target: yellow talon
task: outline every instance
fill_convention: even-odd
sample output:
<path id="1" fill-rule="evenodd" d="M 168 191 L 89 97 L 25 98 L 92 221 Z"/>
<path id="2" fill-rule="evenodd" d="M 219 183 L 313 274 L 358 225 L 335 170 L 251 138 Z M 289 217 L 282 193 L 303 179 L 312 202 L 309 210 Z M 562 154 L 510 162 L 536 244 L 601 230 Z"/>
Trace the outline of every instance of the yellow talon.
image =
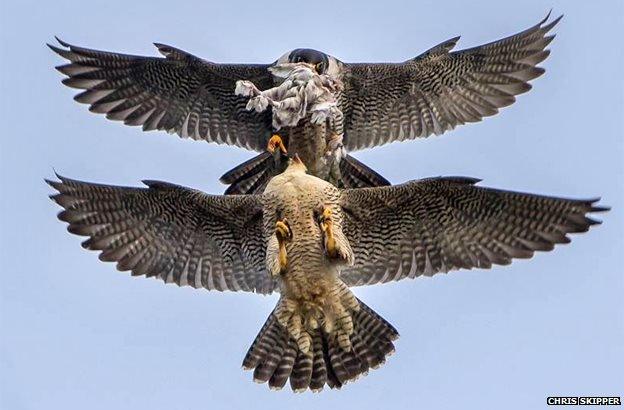
<path id="1" fill-rule="evenodd" d="M 280 274 L 284 274 L 287 269 L 287 263 L 286 242 L 290 242 L 292 239 L 292 232 L 285 218 L 284 220 L 278 220 L 276 223 L 275 232 L 278 242 L 278 257 L 280 270 Z"/>
<path id="2" fill-rule="evenodd" d="M 269 140 L 267 146 L 267 151 L 273 154 L 278 146 L 282 153 L 286 155 L 287 153 L 286 147 L 283 143 L 282 139 L 278 134 L 274 134 Z"/>
<path id="3" fill-rule="evenodd" d="M 325 249 L 329 257 L 333 258 L 337 257 L 338 251 L 337 253 L 336 243 L 333 231 L 333 227 L 332 212 L 330 208 L 324 207 L 322 213 L 320 217 L 320 225 L 321 229 L 324 234 L 324 243 Z"/>

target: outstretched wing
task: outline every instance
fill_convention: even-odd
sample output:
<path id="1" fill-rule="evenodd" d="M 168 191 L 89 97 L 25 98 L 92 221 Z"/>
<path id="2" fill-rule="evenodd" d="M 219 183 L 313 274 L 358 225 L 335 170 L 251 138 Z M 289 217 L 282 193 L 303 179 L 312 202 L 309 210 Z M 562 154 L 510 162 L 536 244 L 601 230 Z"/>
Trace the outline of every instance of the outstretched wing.
<path id="1" fill-rule="evenodd" d="M 131 270 L 132 274 L 159 278 L 166 282 L 213 290 L 252 291 L 269 294 L 275 287 L 265 268 L 265 247 L 262 231 L 262 211 L 259 196 L 215 196 L 164 182 L 144 181 L 148 188 L 118 187 L 81 182 L 58 176 L 60 182 L 46 181 L 59 192 L 50 198 L 66 209 L 59 214 L 59 219 L 68 223 L 70 233 L 90 237 L 82 243 L 84 248 L 101 251 L 100 259 L 104 261 L 116 261 L 118 270 Z"/>
<path id="2" fill-rule="evenodd" d="M 426 179 L 396 186 L 346 190 L 342 193 L 342 205 L 345 217 L 343 227 L 354 252 L 355 265 L 341 272 L 342 278 L 350 286 L 379 283 L 433 274 L 463 268 L 489 268 L 494 264 L 505 265 L 511 263 L 512 258 L 531 258 L 535 251 L 551 251 L 555 244 L 570 242 L 567 234 L 587 231 L 592 224 L 600 223 L 587 217 L 587 213 L 605 211 L 609 208 L 596 206 L 597 199 L 587 200 L 572 200 L 499 190 L 474 186 L 478 180 L 468 178 L 450 177 Z"/>
<path id="3" fill-rule="evenodd" d="M 220 64 L 208 62 L 183 51 L 163 44 L 155 44 L 165 58 L 126 55 L 77 47 L 58 40 L 64 48 L 48 46 L 70 63 L 55 68 L 68 77 L 62 81 L 66 86 L 86 90 L 75 96 L 76 101 L 90 105 L 90 111 L 103 114 L 109 119 L 122 121 L 127 125 L 142 126 L 144 131 L 163 130 L 177 133 L 180 137 L 233 145 L 257 151 L 264 150 L 270 135 L 271 118 L 269 113 L 258 113 L 245 110 L 247 98 L 234 95 L 236 81 L 243 79 L 252 81 L 262 90 L 273 86 L 270 74 L 267 70 L 268 65 Z"/>
<path id="4" fill-rule="evenodd" d="M 550 54 L 545 48 L 555 36 L 546 34 L 557 24 L 561 17 L 544 26 L 548 16 L 538 24 L 518 34 L 484 45 L 455 52 L 450 52 L 460 37 L 453 38 L 434 47 L 418 57 L 403 63 L 393 64 L 345 64 L 343 102 L 345 121 L 344 147 L 350 151 L 377 146 L 391 142 L 438 135 L 453 129 L 460 124 L 479 121 L 484 117 L 496 114 L 499 108 L 512 104 L 515 100 L 514 96 L 528 91 L 531 87 L 528 82 L 544 73 L 544 68 L 535 67 Z"/>

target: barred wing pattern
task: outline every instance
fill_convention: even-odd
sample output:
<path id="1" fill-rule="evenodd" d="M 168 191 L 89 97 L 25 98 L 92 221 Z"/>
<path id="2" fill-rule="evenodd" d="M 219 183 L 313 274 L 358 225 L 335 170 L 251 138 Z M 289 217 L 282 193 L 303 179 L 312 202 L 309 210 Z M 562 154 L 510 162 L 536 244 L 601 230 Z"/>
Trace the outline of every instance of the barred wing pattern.
<path id="1" fill-rule="evenodd" d="M 48 45 L 53 51 L 70 62 L 56 69 L 68 77 L 62 81 L 66 86 L 86 90 L 75 96 L 76 101 L 90 105 L 90 111 L 105 114 L 108 119 L 122 121 L 127 125 L 142 126 L 143 130 L 164 130 L 177 133 L 180 137 L 232 145 L 256 151 L 264 150 L 270 136 L 271 126 L 271 114 L 246 111 L 247 98 L 234 95 L 235 81 L 242 79 L 250 80 L 263 89 L 273 86 L 272 79 L 267 69 L 268 65 L 236 64 L 219 64 L 208 62 L 183 51 L 163 44 L 154 44 L 166 58 L 136 56 L 95 50 L 74 46 L 57 39 L 64 48 Z"/>
<path id="2" fill-rule="evenodd" d="M 555 244 L 569 243 L 568 233 L 584 232 L 599 222 L 587 217 L 587 213 L 606 211 L 608 208 L 596 206 L 597 199 L 585 200 L 573 200 L 506 191 L 474 186 L 476 179 L 457 177 L 441 177 L 410 182 L 399 186 L 344 190 L 342 196 L 342 205 L 345 217 L 343 226 L 346 236 L 350 239 L 355 258 L 355 265 L 342 271 L 342 278 L 348 286 L 375 284 L 460 269 L 489 268 L 494 264 L 505 265 L 511 263 L 512 258 L 531 258 L 535 251 L 551 251 Z"/>
<path id="3" fill-rule="evenodd" d="M 345 86 L 341 102 L 345 117 L 344 147 L 349 151 L 372 147 L 396 141 L 439 135 L 461 124 L 480 121 L 484 117 L 496 114 L 498 109 L 512 104 L 515 100 L 514 96 L 528 91 L 531 87 L 528 82 L 544 73 L 544 69 L 536 66 L 550 55 L 545 48 L 555 36 L 546 34 L 559 22 L 561 16 L 545 26 L 548 16 L 538 24 L 518 34 L 484 45 L 455 52 L 450 52 L 460 37 L 453 38 L 434 47 L 423 54 L 404 63 L 392 64 L 345 64 L 344 82 Z"/>
<path id="4" fill-rule="evenodd" d="M 83 248 L 101 251 L 99 258 L 104 261 L 116 261 L 118 270 L 132 270 L 132 275 L 161 278 L 164 282 L 212 290 L 251 291 L 262 293 L 271 293 L 275 286 L 265 267 L 265 247 L 262 230 L 262 209 L 259 196 L 214 196 L 172 184 L 155 181 L 144 181 L 148 188 L 119 187 L 81 182 L 58 176 L 60 181 L 47 181 L 58 193 L 50 197 L 65 209 L 59 215 L 59 219 L 68 223 L 69 232 L 90 238 L 83 242 Z"/>

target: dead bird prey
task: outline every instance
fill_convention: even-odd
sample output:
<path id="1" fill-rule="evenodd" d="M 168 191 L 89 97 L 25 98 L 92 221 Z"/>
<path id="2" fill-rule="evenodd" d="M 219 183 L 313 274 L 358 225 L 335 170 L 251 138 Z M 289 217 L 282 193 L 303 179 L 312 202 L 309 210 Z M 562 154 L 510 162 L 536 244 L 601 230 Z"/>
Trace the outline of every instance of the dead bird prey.
<path id="1" fill-rule="evenodd" d="M 136 56 L 86 49 L 60 41 L 62 48 L 49 46 L 69 63 L 56 68 L 67 77 L 63 81 L 67 86 L 84 90 L 74 98 L 90 106 L 90 110 L 129 125 L 141 125 L 144 131 L 163 130 L 194 139 L 230 144 L 262 153 L 228 172 L 220 180 L 231 185 L 227 193 L 261 193 L 271 177 L 283 171 L 287 163 L 283 150 L 300 156 L 311 174 L 330 180 L 338 186 L 347 188 L 386 185 L 389 181 L 346 153 L 389 143 L 441 134 L 461 124 L 478 121 L 513 103 L 516 96 L 531 89 L 530 82 L 545 71 L 536 66 L 550 55 L 546 48 L 555 36 L 548 34 L 561 18 L 546 23 L 548 16 L 538 24 L 515 35 L 477 47 L 451 52 L 460 37 L 452 38 L 403 63 L 345 63 L 330 55 L 310 49 L 298 49 L 287 52 L 272 64 L 220 64 L 207 61 L 171 46 L 155 44 L 164 58 Z M 278 86 L 285 78 L 270 70 L 287 63 L 307 63 L 320 75 L 327 75 L 343 84 L 343 90 L 335 93 L 338 108 L 343 114 L 343 121 L 328 121 L 320 125 L 311 123 L 309 115 L 293 126 L 281 128 L 277 139 L 271 111 L 247 111 L 248 98 L 234 93 L 237 81 L 246 79 L 262 91 Z M 336 160 L 327 161 L 327 152 L 335 154 Z M 336 163 L 339 173 L 338 177 L 330 168 Z"/>
<path id="2" fill-rule="evenodd" d="M 254 381 L 267 382 L 271 388 L 282 388 L 289 378 L 292 390 L 338 388 L 384 363 L 398 334 L 394 327 L 355 297 L 348 287 L 426 276 L 458 269 L 489 268 L 494 264 L 507 265 L 515 258 L 531 258 L 535 251 L 551 251 L 555 244 L 569 242 L 568 233 L 586 232 L 596 222 L 585 215 L 609 209 L 595 205 L 598 200 L 570 200 L 477 187 L 475 178 L 441 177 L 414 181 L 395 186 L 341 190 L 329 183 L 306 173 L 304 165 L 295 158 L 285 172 L 271 179 L 263 195 L 211 195 L 164 182 L 144 181 L 148 188 L 129 188 L 86 183 L 59 176 L 60 182 L 47 181 L 58 193 L 51 198 L 65 209 L 58 215 L 72 233 L 89 237 L 82 245 L 88 249 L 101 251 L 100 260 L 117 262 L 118 269 L 184 286 L 209 289 L 269 293 L 279 290 L 281 297 L 243 360 L 244 369 L 254 369 Z"/>
<path id="3" fill-rule="evenodd" d="M 273 129 L 278 131 L 284 127 L 296 127 L 299 122 L 309 117 L 309 127 L 320 127 L 322 131 L 326 125 L 337 133 L 330 136 L 321 144 L 324 151 L 323 155 L 319 154 L 311 156 L 317 160 L 310 165 L 313 169 L 312 174 L 333 184 L 339 186 L 342 178 L 340 168 L 341 159 L 346 155 L 342 142 L 343 114 L 337 106 L 336 94 L 342 90 L 342 85 L 339 80 L 327 74 L 319 74 L 312 64 L 302 62 L 278 64 L 268 69 L 275 77 L 284 79 L 278 86 L 262 91 L 257 88 L 252 82 L 244 80 L 237 81 L 235 93 L 250 98 L 246 108 L 260 113 L 271 107 Z M 280 136 L 276 134 L 269 139 L 267 151 L 273 155 L 278 147 L 281 152 L 277 155 L 287 155 L 287 150 Z M 381 182 L 373 185 L 387 185 Z M 222 178 L 229 179 L 228 173 Z M 231 189 L 225 193 L 231 193 Z"/>
<path id="4" fill-rule="evenodd" d="M 337 101 L 334 94 L 342 90 L 342 85 L 337 79 L 325 74 L 318 74 L 313 65 L 306 63 L 284 63 L 268 69 L 276 77 L 285 79 L 279 85 L 264 91 L 259 90 L 252 82 L 244 80 L 237 81 L 235 93 L 242 96 L 251 97 L 246 108 L 260 113 L 267 110 L 270 105 L 272 109 L 272 126 L 275 130 L 279 130 L 283 127 L 294 127 L 309 114 L 311 123 L 317 125 L 323 124 L 328 120 L 334 121 L 341 120 L 342 114 L 337 107 Z"/>

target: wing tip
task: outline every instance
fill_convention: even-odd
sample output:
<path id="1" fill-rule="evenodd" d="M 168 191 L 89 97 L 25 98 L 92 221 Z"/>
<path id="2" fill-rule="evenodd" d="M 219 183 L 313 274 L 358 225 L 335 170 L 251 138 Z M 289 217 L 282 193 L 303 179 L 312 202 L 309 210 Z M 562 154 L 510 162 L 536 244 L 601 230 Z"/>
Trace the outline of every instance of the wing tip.
<path id="1" fill-rule="evenodd" d="M 72 46 L 68 43 L 62 40 L 56 35 L 54 37 L 59 44 L 64 47 L 69 48 Z"/>
<path id="2" fill-rule="evenodd" d="M 552 9 L 551 10 L 548 14 L 546 19 L 541 22 L 540 22 L 539 26 L 541 31 L 545 34 L 552 30 L 563 18 L 564 14 L 559 15 L 559 16 L 549 23 L 545 25 L 543 25 L 547 20 L 550 16 Z"/>
<path id="3" fill-rule="evenodd" d="M 444 177 L 444 179 L 454 183 L 458 183 L 468 185 L 475 185 L 483 181 L 482 180 L 481 178 L 470 177 L 460 176 L 451 176 L 449 177 Z"/>
<path id="4" fill-rule="evenodd" d="M 186 58 L 191 57 L 195 57 L 187 52 L 175 47 L 162 43 L 154 42 L 153 44 L 157 49 L 159 53 L 168 59 L 180 60 L 184 60 Z"/>
<path id="5" fill-rule="evenodd" d="M 551 7 L 544 18 L 539 22 L 538 26 L 540 26 L 546 22 L 550 17 L 552 13 L 553 9 L 552 7 Z"/>
<path id="6" fill-rule="evenodd" d="M 598 213 L 609 212 L 611 209 L 611 207 L 607 205 L 603 205 L 597 204 L 601 201 L 601 197 L 595 197 L 587 200 L 588 206 L 589 204 L 589 209 L 588 213 Z"/>
<path id="7" fill-rule="evenodd" d="M 588 208 L 584 214 L 584 221 L 586 226 L 583 232 L 587 231 L 590 227 L 602 224 L 602 221 L 591 217 L 587 216 L 587 214 L 592 214 L 608 212 L 611 210 L 611 207 L 607 205 L 601 205 L 597 203 L 602 199 L 599 197 L 594 197 L 582 202 L 584 202 Z"/>
<path id="8" fill-rule="evenodd" d="M 46 42 L 46 46 L 56 53 L 58 53 L 58 50 L 62 50 L 59 47 L 50 43 Z"/>
<path id="9" fill-rule="evenodd" d="M 57 36 L 55 35 L 54 37 L 55 39 L 61 47 L 58 46 L 53 44 L 49 43 L 46 42 L 46 45 L 56 53 L 60 55 L 69 51 L 70 50 L 66 50 L 66 49 L 70 49 L 72 46 L 68 43 L 62 40 Z M 61 48 L 62 47 L 67 48 L 65 49 Z"/>
<path id="10" fill-rule="evenodd" d="M 552 7 L 547 13 L 545 17 L 538 23 L 534 26 L 527 30 L 537 30 L 545 34 L 558 24 L 564 16 L 564 14 L 562 14 L 557 17 L 552 21 L 548 23 L 547 22 L 550 18 L 552 14 L 553 10 Z"/>
<path id="11" fill-rule="evenodd" d="M 158 188 L 158 187 L 163 185 L 164 183 L 160 181 L 156 180 L 150 180 L 146 179 L 140 181 L 146 186 L 150 188 Z"/>
<path id="12" fill-rule="evenodd" d="M 51 49 L 54 53 L 62 57 L 63 58 L 68 59 L 67 57 L 67 53 L 69 53 L 69 50 L 64 49 L 52 44 L 48 43 L 46 43 L 47 47 Z"/>
<path id="13" fill-rule="evenodd" d="M 461 39 L 461 35 L 459 35 L 449 39 L 442 44 L 444 44 L 450 48 L 448 49 L 449 51 L 454 48 L 460 39 Z"/>
<path id="14" fill-rule="evenodd" d="M 168 56 L 168 55 L 171 51 L 171 47 L 162 43 L 154 42 L 153 43 L 153 44 L 157 49 L 160 54 L 166 57 Z"/>
<path id="15" fill-rule="evenodd" d="M 67 179 L 67 178 L 58 173 L 55 168 L 52 168 L 52 171 L 54 175 L 59 181 L 54 181 L 50 178 L 44 178 L 44 181 L 49 185 L 53 184 L 64 183 Z"/>
<path id="16" fill-rule="evenodd" d="M 151 189 L 158 189 L 162 190 L 169 189 L 177 189 L 181 188 L 186 189 L 190 189 L 177 184 L 162 181 L 156 180 L 150 180 L 146 179 L 141 181 L 142 183 Z"/>

